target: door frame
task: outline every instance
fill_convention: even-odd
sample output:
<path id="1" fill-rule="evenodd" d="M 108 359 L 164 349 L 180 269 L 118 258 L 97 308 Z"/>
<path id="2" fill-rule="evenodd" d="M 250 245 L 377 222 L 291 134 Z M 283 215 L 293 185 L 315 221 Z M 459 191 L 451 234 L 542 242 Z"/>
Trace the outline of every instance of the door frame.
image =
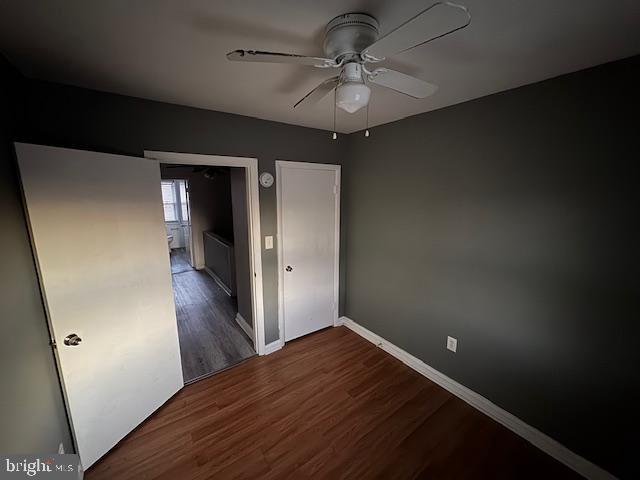
<path id="1" fill-rule="evenodd" d="M 262 244 L 261 240 L 258 171 L 258 158 L 222 156 L 218 155 L 198 154 L 144 150 L 144 157 L 158 161 L 158 163 L 173 164 L 239 167 L 244 168 L 246 173 L 247 217 L 249 224 L 249 243 L 251 287 L 254 330 L 253 337 L 254 347 L 258 355 L 263 355 L 267 353 L 265 347 L 265 335 L 264 312 L 262 260 Z"/>
<path id="2" fill-rule="evenodd" d="M 334 317 L 333 326 L 339 326 L 339 303 L 340 251 L 340 202 L 341 180 L 341 166 L 334 164 L 326 164 L 292 161 L 276 160 L 276 184 L 277 206 L 277 238 L 278 276 L 278 316 L 279 336 L 280 346 L 284 346 L 285 342 L 284 307 L 284 277 L 282 223 L 282 188 L 281 171 L 283 167 L 312 170 L 327 170 L 334 171 L 336 175 L 335 199 L 335 237 L 334 260 Z"/>

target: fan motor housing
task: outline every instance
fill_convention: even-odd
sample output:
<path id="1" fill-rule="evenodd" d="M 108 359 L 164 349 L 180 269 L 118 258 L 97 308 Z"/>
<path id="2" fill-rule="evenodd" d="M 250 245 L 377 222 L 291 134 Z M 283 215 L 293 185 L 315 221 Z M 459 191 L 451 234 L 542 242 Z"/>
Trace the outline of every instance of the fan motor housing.
<path id="1" fill-rule="evenodd" d="M 323 47 L 326 56 L 339 62 L 344 55 L 357 55 L 376 41 L 378 37 L 378 23 L 376 19 L 369 15 L 361 13 L 348 13 L 339 16 L 330 21 L 326 28 L 325 37 Z"/>

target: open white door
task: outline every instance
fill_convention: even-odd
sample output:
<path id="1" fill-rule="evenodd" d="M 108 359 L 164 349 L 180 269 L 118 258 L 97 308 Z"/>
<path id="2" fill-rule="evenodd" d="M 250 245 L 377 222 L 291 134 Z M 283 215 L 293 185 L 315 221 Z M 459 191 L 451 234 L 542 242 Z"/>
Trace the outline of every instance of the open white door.
<path id="1" fill-rule="evenodd" d="M 68 408 L 81 461 L 85 470 L 183 386 L 177 330 L 161 198 L 159 165 L 154 160 L 26 144 L 15 144 L 33 244 L 49 321 L 56 348 Z M 64 340 L 74 334 L 82 340 L 78 345 L 76 340 Z"/>
<path id="2" fill-rule="evenodd" d="M 284 331 L 284 340 L 288 341 L 335 324 L 338 314 L 339 224 L 339 202 L 340 166 L 299 162 L 277 161 L 277 168 L 280 276 L 280 326 Z"/>

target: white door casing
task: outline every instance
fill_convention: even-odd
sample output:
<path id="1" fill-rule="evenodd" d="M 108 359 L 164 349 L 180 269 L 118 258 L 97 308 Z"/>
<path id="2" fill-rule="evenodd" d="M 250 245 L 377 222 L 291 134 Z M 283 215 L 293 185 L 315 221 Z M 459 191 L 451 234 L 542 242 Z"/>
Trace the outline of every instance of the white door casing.
<path id="1" fill-rule="evenodd" d="M 334 325 L 338 322 L 339 268 L 339 220 L 340 166 L 299 162 L 277 161 L 278 232 L 279 264 L 279 314 L 280 336 L 283 341 L 288 341 L 326 327 Z"/>
<path id="2" fill-rule="evenodd" d="M 223 156 L 217 155 L 154 151 L 145 150 L 144 154 L 146 158 L 154 159 L 164 164 L 198 165 L 240 167 L 245 169 L 246 175 L 247 192 L 246 192 L 248 228 L 250 233 L 249 238 L 251 287 L 252 309 L 254 324 L 254 332 L 253 339 L 254 347 L 259 356 L 273 352 L 265 346 L 265 333 L 263 291 L 262 261 L 258 172 L 258 162 L 257 158 Z"/>
<path id="3" fill-rule="evenodd" d="M 159 163 L 153 160 L 100 153 L 17 143 L 16 148 L 32 242 L 51 333 L 56 345 L 56 356 L 61 374 L 65 398 L 79 455 L 85 470 L 182 387 L 183 381 L 161 197 Z M 78 346 L 65 346 L 64 338 L 73 332 L 83 340 Z"/>

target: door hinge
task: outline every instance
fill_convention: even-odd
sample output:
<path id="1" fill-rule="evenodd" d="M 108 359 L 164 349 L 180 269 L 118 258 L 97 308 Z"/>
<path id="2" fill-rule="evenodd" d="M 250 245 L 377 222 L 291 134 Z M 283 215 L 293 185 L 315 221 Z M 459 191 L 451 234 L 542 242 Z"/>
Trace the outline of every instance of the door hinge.
<path id="1" fill-rule="evenodd" d="M 335 184 L 334 183 L 333 190 L 334 195 L 337 195 L 338 187 L 338 186 L 339 185 Z"/>

